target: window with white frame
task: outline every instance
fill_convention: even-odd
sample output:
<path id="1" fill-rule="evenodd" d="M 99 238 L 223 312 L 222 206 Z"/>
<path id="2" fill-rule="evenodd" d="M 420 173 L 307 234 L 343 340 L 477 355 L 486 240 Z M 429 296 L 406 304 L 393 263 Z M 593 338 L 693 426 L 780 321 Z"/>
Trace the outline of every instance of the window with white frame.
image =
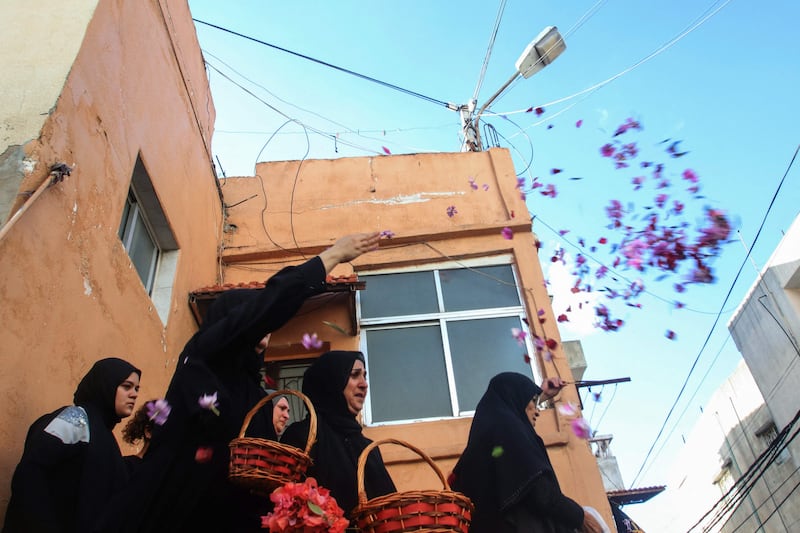
<path id="1" fill-rule="evenodd" d="M 362 332 L 361 347 L 366 356 L 370 387 L 364 414 L 366 423 L 373 424 L 454 417 L 472 413 L 492 377 L 500 372 L 512 371 L 527 375 L 536 380 L 534 370 L 524 357 L 531 349 L 530 345 L 520 346 L 511 333 L 512 328 L 527 329 L 524 323 L 525 313 L 512 264 L 495 263 L 480 262 L 439 265 L 434 269 L 358 275 L 366 282 L 366 290 L 359 293 Z"/>
<path id="2" fill-rule="evenodd" d="M 136 270 L 145 289 L 152 299 L 162 321 L 166 323 L 169 313 L 173 280 L 177 263 L 178 245 L 156 194 L 150 177 L 141 159 L 137 158 L 119 228 L 118 235 Z"/>

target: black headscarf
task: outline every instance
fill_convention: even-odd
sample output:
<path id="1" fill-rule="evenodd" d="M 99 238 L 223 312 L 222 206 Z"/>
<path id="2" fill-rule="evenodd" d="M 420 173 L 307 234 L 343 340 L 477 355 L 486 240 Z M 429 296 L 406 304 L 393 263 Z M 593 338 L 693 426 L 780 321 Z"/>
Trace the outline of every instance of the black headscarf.
<path id="1" fill-rule="evenodd" d="M 74 404 L 83 408 L 88 417 L 89 442 L 64 443 L 60 438 L 48 433 L 45 429 L 64 411 L 66 420 L 79 417 L 74 407 L 63 408 L 43 416 L 33 423 L 28 433 L 23 454 L 12 481 L 12 496 L 8 508 L 4 530 L 10 533 L 18 531 L 94 531 L 99 509 L 103 509 L 114 494 L 122 489 L 129 477 L 117 442 L 111 430 L 120 420 L 115 407 L 117 389 L 133 372 L 141 376 L 141 371 L 123 359 L 107 358 L 96 362 L 79 383 L 74 395 Z"/>
<path id="2" fill-rule="evenodd" d="M 141 371 L 126 361 L 118 358 L 106 358 L 96 362 L 79 383 L 73 397 L 74 404 L 82 407 L 95 410 L 97 415 L 101 418 L 105 427 L 112 429 L 121 420 L 116 411 L 115 404 L 117 388 L 123 382 L 134 372 L 141 377 Z"/>
<path id="3" fill-rule="evenodd" d="M 166 394 L 172 410 L 165 424 L 155 427 L 147 453 L 123 494 L 115 500 L 106 513 L 107 529 L 116 533 L 131 531 L 242 531 L 260 528 L 260 518 L 251 502 L 270 503 L 264 496 L 256 497 L 228 482 L 229 442 L 239 434 L 245 415 L 265 394 L 260 385 L 259 368 L 263 359 L 254 349 L 265 335 L 280 328 L 296 313 L 306 299 L 324 289 L 325 269 L 321 258 L 314 257 L 302 265 L 284 268 L 269 279 L 264 289 L 237 289 L 223 292 L 211 307 L 200 329 L 185 345 Z M 266 405 L 251 421 L 247 436 L 274 438 L 271 405 Z M 219 416 L 197 404 L 200 396 L 217 393 Z M 212 450 L 211 459 L 206 462 L 195 460 L 199 447 Z"/>
<path id="4" fill-rule="evenodd" d="M 476 506 L 472 524 L 472 531 L 495 531 L 492 527 L 501 524 L 503 515 L 512 507 L 525 498 L 535 480 L 540 476 L 549 476 L 557 484 L 557 480 L 542 440 L 536 433 L 526 414 L 525 409 L 529 402 L 543 391 L 529 378 L 519 373 L 505 372 L 492 378 L 485 393 L 477 405 L 466 448 L 454 469 L 453 489 L 463 493 L 469 497 Z"/>
<path id="5" fill-rule="evenodd" d="M 306 370 L 303 380 L 302 392 L 311 400 L 317 415 L 317 441 L 311 451 L 311 456 L 314 462 L 308 473 L 308 477 L 315 477 L 320 485 L 330 490 L 340 506 L 348 515 L 357 504 L 357 463 L 359 455 L 371 441 L 363 435 L 361 426 L 349 409 L 343 393 L 356 360 L 364 361 L 363 353 L 356 351 L 332 351 L 323 354 Z M 369 499 L 397 491 L 377 449 L 370 453 L 365 466 L 365 490 Z M 281 441 L 302 448 L 306 446 L 309 422 L 308 418 L 302 421 L 288 426 Z"/>

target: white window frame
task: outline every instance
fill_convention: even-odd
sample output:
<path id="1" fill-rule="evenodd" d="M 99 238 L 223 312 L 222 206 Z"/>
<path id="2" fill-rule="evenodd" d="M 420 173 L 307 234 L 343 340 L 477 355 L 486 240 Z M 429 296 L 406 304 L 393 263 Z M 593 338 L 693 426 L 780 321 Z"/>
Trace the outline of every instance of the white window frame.
<path id="1" fill-rule="evenodd" d="M 511 255 L 506 255 L 438 263 L 402 268 L 392 268 L 359 272 L 360 276 L 387 274 L 399 274 L 413 272 L 433 272 L 439 310 L 444 308 L 439 272 L 445 270 L 495 266 L 511 266 L 518 297 L 521 304 L 517 306 L 460 311 L 430 313 L 419 315 L 408 315 L 374 318 L 362 318 L 361 313 L 361 296 L 357 294 L 357 318 L 361 326 L 360 349 L 365 355 L 367 372 L 369 376 L 369 356 L 366 338 L 370 330 L 387 329 L 404 329 L 415 326 L 438 325 L 442 335 L 446 374 L 451 404 L 451 415 L 438 417 L 373 422 L 371 400 L 375 390 L 369 389 L 363 412 L 363 420 L 366 425 L 375 426 L 393 425 L 424 421 L 446 420 L 474 416 L 474 410 L 459 410 L 454 368 L 446 323 L 466 319 L 484 319 L 514 317 L 519 317 L 522 330 L 527 332 L 524 348 L 520 347 L 522 358 L 524 349 L 529 354 L 535 353 L 531 338 L 531 333 L 526 323 L 525 299 L 516 266 Z M 536 357 L 531 356 L 528 366 L 531 371 L 530 377 L 537 383 L 541 380 L 540 373 L 535 364 Z"/>
<path id="2" fill-rule="evenodd" d="M 148 239 L 156 250 L 147 273 L 147 278 L 143 281 L 137 270 L 137 276 L 142 282 L 142 286 L 150 297 L 163 325 L 167 324 L 171 308 L 173 287 L 179 255 L 179 246 L 156 193 L 151 179 L 140 156 L 136 159 L 125 207 L 121 217 L 118 235 L 127 254 L 135 236 L 136 220 L 140 219 L 145 227 Z"/>
<path id="3" fill-rule="evenodd" d="M 126 202 L 126 206 L 124 218 L 121 222 L 120 229 L 125 229 L 121 238 L 123 246 L 129 254 L 135 238 L 140 236 L 141 231 L 136 231 L 139 227 L 137 223 L 141 220 L 143 224 L 146 238 L 153 250 L 152 257 L 146 271 L 146 277 L 137 271 L 147 293 L 151 296 L 160 258 L 162 254 L 161 250 L 152 235 L 152 231 L 146 216 L 141 209 L 141 204 L 136 196 L 136 192 L 131 186 Z"/>

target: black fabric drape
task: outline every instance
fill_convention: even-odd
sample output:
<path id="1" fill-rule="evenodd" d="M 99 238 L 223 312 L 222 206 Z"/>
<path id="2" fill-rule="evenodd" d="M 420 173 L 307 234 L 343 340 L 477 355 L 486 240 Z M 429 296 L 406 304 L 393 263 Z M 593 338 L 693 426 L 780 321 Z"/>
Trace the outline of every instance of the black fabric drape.
<path id="1" fill-rule="evenodd" d="M 523 374 L 508 372 L 499 374 L 491 380 L 486 392 L 478 403 L 470 431 L 467 445 L 454 470 L 452 487 L 470 498 L 475 505 L 471 533 L 527 531 L 569 531 L 582 524 L 583 512 L 580 506 L 562 494 L 543 442 L 532 426 L 524 410 L 529 402 L 543 391 Z"/>
<path id="2" fill-rule="evenodd" d="M 314 477 L 320 485 L 330 490 L 339 505 L 348 515 L 357 504 L 357 463 L 360 453 L 372 441 L 364 436 L 355 415 L 349 411 L 343 392 L 347 384 L 356 359 L 364 362 L 363 353 L 351 351 L 331 351 L 320 356 L 304 373 L 302 391 L 311 400 L 317 415 L 317 440 L 310 452 L 313 463 L 308 472 L 308 477 Z M 379 449 L 373 449 L 365 466 L 365 490 L 369 499 L 397 491 L 385 467 Z M 302 448 L 306 446 L 309 427 L 309 418 L 288 426 L 282 438 L 283 443 Z"/>
<path id="3" fill-rule="evenodd" d="M 201 328 L 185 345 L 165 397 L 173 409 L 165 425 L 155 427 L 148 451 L 133 476 L 128 490 L 116 500 L 107 517 L 107 531 L 246 531 L 260 529 L 259 515 L 267 511 L 270 503 L 267 497 L 253 494 L 228 482 L 229 442 L 238 435 L 246 413 L 264 396 L 258 371 L 263 359 L 254 349 L 265 335 L 281 327 L 296 313 L 306 298 L 324 290 L 325 268 L 318 256 L 299 266 L 285 268 L 270 278 L 263 290 L 240 289 L 224 292 L 211 307 Z M 252 420 L 247 435 L 275 439 L 271 406 L 267 404 Z M 199 406 L 200 396 L 217 393 L 220 416 Z M 194 458 L 199 447 L 211 448 L 213 456 L 206 462 L 199 462 Z"/>
<path id="4" fill-rule="evenodd" d="M 41 417 L 31 425 L 26 438 L 23 454 L 12 480 L 12 490 L 3 531 L 7 533 L 24 532 L 93 532 L 100 510 L 106 506 L 113 494 L 121 490 L 129 477 L 112 429 L 120 419 L 116 413 L 115 403 L 117 388 L 133 373 L 141 375 L 140 371 L 128 362 L 113 357 L 97 361 L 79 383 L 74 396 L 75 407 L 64 407 Z M 88 442 L 65 440 L 45 430 L 58 418 L 59 422 L 88 438 Z"/>

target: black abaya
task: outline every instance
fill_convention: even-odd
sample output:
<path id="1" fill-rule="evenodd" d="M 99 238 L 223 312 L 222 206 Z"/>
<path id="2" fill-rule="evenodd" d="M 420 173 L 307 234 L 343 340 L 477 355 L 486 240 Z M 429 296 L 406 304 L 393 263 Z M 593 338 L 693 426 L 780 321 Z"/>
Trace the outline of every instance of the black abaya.
<path id="1" fill-rule="evenodd" d="M 529 402 L 543 391 L 530 379 L 520 374 L 508 372 L 499 374 L 491 380 L 486 392 L 477 405 L 466 448 L 454 469 L 452 488 L 467 495 L 475 505 L 470 533 L 541 532 L 572 531 L 583 524 L 583 508 L 561 493 L 556 476 L 542 440 L 535 431 L 524 410 Z"/>
<path id="2" fill-rule="evenodd" d="M 309 452 L 313 462 L 307 473 L 308 477 L 314 477 L 320 485 L 330 490 L 331 494 L 348 517 L 357 504 L 357 463 L 360 453 L 372 441 L 364 436 L 355 415 L 349 411 L 343 392 L 348 382 L 355 360 L 364 360 L 361 352 L 345 351 L 332 351 L 322 355 L 306 370 L 303 380 L 302 391 L 311 400 L 317 415 L 317 441 Z M 379 449 L 372 449 L 365 465 L 365 491 L 369 499 L 395 492 L 395 487 L 385 467 Z M 309 428 L 309 418 L 288 426 L 280 442 L 305 449 Z"/>
<path id="3" fill-rule="evenodd" d="M 74 396 L 74 405 L 62 408 L 41 417 L 31 425 L 26 438 L 23 454 L 12 480 L 12 490 L 3 531 L 7 533 L 70 532 L 94 532 L 99 509 L 103 509 L 114 493 L 118 492 L 127 481 L 128 476 L 117 441 L 111 431 L 120 419 L 116 412 L 115 404 L 117 389 L 132 373 L 141 374 L 134 366 L 121 359 L 110 358 L 97 361 L 79 383 Z"/>
<path id="4" fill-rule="evenodd" d="M 273 276 L 263 290 L 243 289 L 224 292 L 211 307 L 199 331 L 188 341 L 181 354 L 166 396 L 172 410 L 165 424 L 155 427 L 148 451 L 132 479 L 129 490 L 113 506 L 113 514 L 125 514 L 125 523 L 107 526 L 109 531 L 244 531 L 260 529 L 259 515 L 268 510 L 269 498 L 252 494 L 228 482 L 229 442 L 238 435 L 246 413 L 264 396 L 258 371 L 263 359 L 254 349 L 265 335 L 281 327 L 295 314 L 307 297 L 323 292 L 326 273 L 321 259 L 316 257 L 299 266 L 285 268 Z M 275 439 L 270 406 L 266 406 L 252 420 L 247 435 Z M 199 405 L 199 397 L 217 393 L 219 416 Z M 211 450 L 211 457 L 206 463 L 195 459 L 200 447 Z"/>

